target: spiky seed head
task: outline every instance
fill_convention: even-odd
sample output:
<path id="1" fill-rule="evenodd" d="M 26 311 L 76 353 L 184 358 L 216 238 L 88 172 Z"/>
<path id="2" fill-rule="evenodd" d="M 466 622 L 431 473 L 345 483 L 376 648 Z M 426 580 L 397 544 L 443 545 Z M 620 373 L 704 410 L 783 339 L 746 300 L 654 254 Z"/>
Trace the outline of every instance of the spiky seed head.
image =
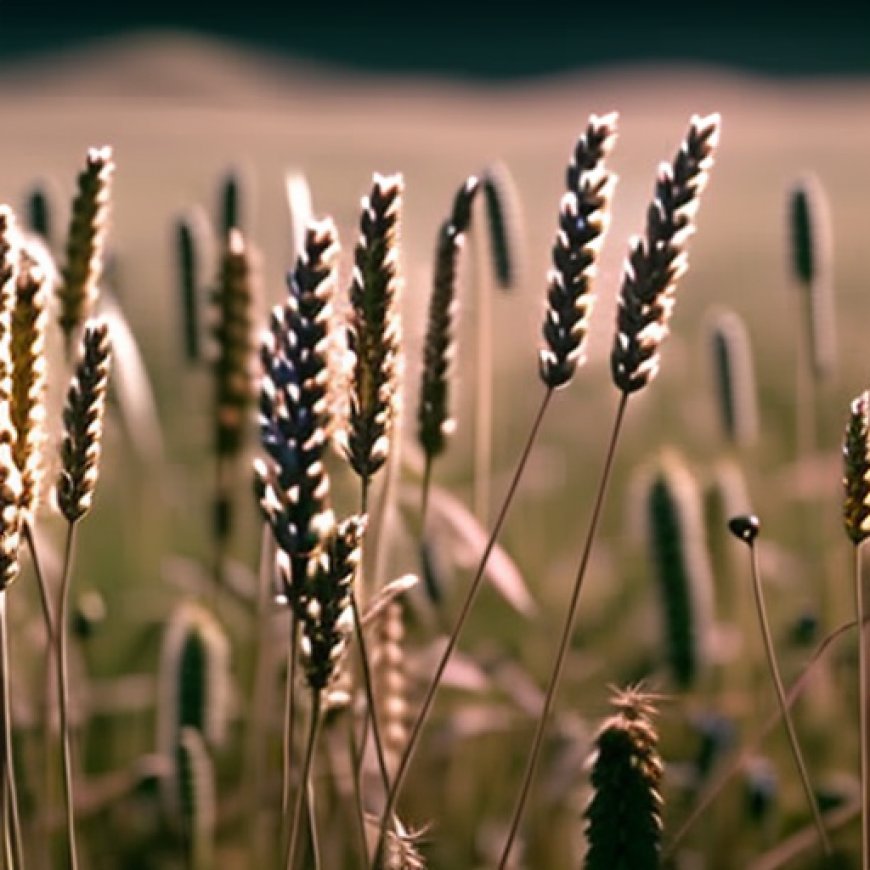
<path id="1" fill-rule="evenodd" d="M 688 269 L 687 242 L 695 230 L 695 217 L 702 192 L 706 185 L 719 139 L 720 117 L 715 114 L 705 117 L 693 116 L 686 136 L 672 164 L 660 165 L 653 200 L 648 208 L 645 234 L 630 241 L 618 303 L 616 332 L 611 355 L 611 370 L 615 385 L 626 394 L 640 390 L 652 381 L 658 373 L 660 348 L 668 332 L 678 282 Z"/>
<path id="2" fill-rule="evenodd" d="M 851 402 L 850 414 L 845 433 L 842 451 L 843 459 L 843 486 L 844 490 L 843 511 L 844 526 L 847 534 L 853 544 L 858 545 L 870 535 L 870 393 L 864 391 Z"/>
<path id="3" fill-rule="evenodd" d="M 487 167 L 482 178 L 482 187 L 490 239 L 490 248 L 493 261 L 493 270 L 498 286 L 505 291 L 514 288 L 519 284 L 522 241 L 522 209 L 514 180 L 507 166 L 501 162 Z"/>
<path id="4" fill-rule="evenodd" d="M 560 203 L 558 230 L 552 252 L 552 266 L 548 274 L 547 305 L 543 330 L 546 346 L 539 351 L 539 373 L 546 386 L 553 389 L 567 385 L 585 358 L 585 345 L 595 296 L 592 289 L 598 255 L 609 223 L 610 204 L 616 181 L 615 175 L 605 168 L 604 161 L 616 140 L 616 113 L 601 117 L 591 116 L 586 129 L 578 140 L 566 175 L 567 189 Z"/>
<path id="5" fill-rule="evenodd" d="M 57 292 L 60 305 L 59 321 L 66 341 L 67 356 L 71 355 L 73 334 L 91 314 L 95 306 L 103 264 L 105 240 L 108 224 L 112 177 L 115 169 L 111 148 L 107 147 L 88 149 L 85 167 L 78 177 L 78 190 L 74 199 L 66 243 L 66 260 Z"/>
<path id="6" fill-rule="evenodd" d="M 455 196 L 451 215 L 440 227 L 436 246 L 432 290 L 429 304 L 417 419 L 418 423 L 418 440 L 426 455 L 431 458 L 440 454 L 445 449 L 448 435 L 455 429 L 450 412 L 450 372 L 454 351 L 456 300 L 459 258 L 471 220 L 473 203 L 480 186 L 477 177 L 471 175 L 460 187 Z"/>
<path id="7" fill-rule="evenodd" d="M 108 325 L 103 321 L 86 323 L 82 339 L 82 352 L 68 391 L 63 413 L 64 435 L 61 447 L 61 468 L 56 487 L 57 507 L 68 522 L 74 523 L 81 519 L 91 506 L 98 476 L 103 430 L 103 422 L 111 354 Z"/>
<path id="8" fill-rule="evenodd" d="M 348 461 L 361 478 L 368 479 L 383 466 L 388 455 L 400 401 L 401 362 L 401 326 L 399 308 L 401 281 L 399 271 L 400 215 L 404 185 L 401 175 L 383 176 L 375 173 L 370 194 L 363 198 L 358 242 L 355 249 L 353 274 L 349 292 L 350 308 L 346 332 L 349 350 L 356 357 L 352 379 L 346 450 Z"/>
<path id="9" fill-rule="evenodd" d="M 660 792 L 663 775 L 663 766 L 658 750 L 658 736 L 652 720 L 655 710 L 652 700 L 637 689 L 627 689 L 614 696 L 615 713 L 602 724 L 596 736 L 592 768 L 593 796 L 585 812 L 588 849 L 584 865 L 587 870 L 654 870 L 659 867 L 661 843 L 663 803 Z"/>

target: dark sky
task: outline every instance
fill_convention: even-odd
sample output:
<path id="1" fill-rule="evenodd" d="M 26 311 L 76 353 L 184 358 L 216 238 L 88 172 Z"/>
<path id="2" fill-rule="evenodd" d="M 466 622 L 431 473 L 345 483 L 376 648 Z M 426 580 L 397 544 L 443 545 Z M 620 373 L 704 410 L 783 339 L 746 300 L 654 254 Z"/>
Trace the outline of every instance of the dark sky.
<path id="1" fill-rule="evenodd" d="M 807 14 L 800 3 L 781 7 L 764 1 L 729 3 L 726 11 L 702 0 L 690 4 L 660 0 L 642 5 L 608 0 L 562 3 L 545 0 L 493 3 L 476 0 L 409 0 L 387 3 L 310 0 L 306 3 L 247 0 L 233 6 L 199 0 L 151 0 L 137 5 L 133 0 L 100 0 L 40 2 L 33 0 L 0 0 L 0 62 L 132 29 L 169 27 L 233 37 L 276 51 L 369 68 L 495 77 L 526 75 L 626 61 L 675 60 L 713 62 L 784 75 L 809 74 L 870 73 L 870 14 L 853 11 L 865 4 L 849 4 L 850 11 L 839 11 L 835 2 L 825 4 L 823 13 Z"/>

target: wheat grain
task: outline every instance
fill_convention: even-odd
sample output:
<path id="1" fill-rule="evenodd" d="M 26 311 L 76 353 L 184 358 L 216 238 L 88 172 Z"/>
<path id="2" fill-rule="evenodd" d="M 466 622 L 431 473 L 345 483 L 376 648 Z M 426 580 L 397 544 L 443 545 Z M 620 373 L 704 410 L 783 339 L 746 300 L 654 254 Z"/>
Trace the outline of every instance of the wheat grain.
<path id="1" fill-rule="evenodd" d="M 94 309 L 103 263 L 104 247 L 108 221 L 112 178 L 115 168 L 110 147 L 89 149 L 85 167 L 78 177 L 78 190 L 72 205 L 72 212 L 66 242 L 66 260 L 57 292 L 60 307 L 59 322 L 65 338 L 68 358 L 71 353 L 74 332 L 85 322 Z"/>
<path id="2" fill-rule="evenodd" d="M 90 508 L 97 483 L 103 431 L 103 419 L 111 355 L 108 328 L 104 322 L 89 322 L 85 327 L 82 339 L 82 354 L 69 388 L 63 414 L 65 432 L 61 448 L 61 468 L 56 485 L 56 500 L 61 513 L 72 524 L 81 519 Z"/>
<path id="3" fill-rule="evenodd" d="M 693 116 L 687 135 L 672 164 L 660 165 L 653 201 L 647 211 L 645 236 L 631 239 L 618 302 L 617 327 L 611 354 L 611 367 L 614 383 L 625 395 L 640 390 L 653 380 L 659 369 L 660 346 L 667 334 L 675 299 L 676 284 L 688 269 L 688 242 L 695 229 L 695 214 L 712 165 L 719 138 L 720 118 L 716 113 L 705 118 Z"/>
<path id="4" fill-rule="evenodd" d="M 471 175 L 456 192 L 451 214 L 440 227 L 436 248 L 432 290 L 429 304 L 418 412 L 418 439 L 427 457 L 431 458 L 443 452 L 448 434 L 452 432 L 454 427 L 450 414 L 450 368 L 453 355 L 458 261 L 471 220 L 471 208 L 479 187 L 479 180 Z"/>
<path id="5" fill-rule="evenodd" d="M 352 379 L 346 450 L 348 461 L 365 482 L 383 465 L 387 458 L 400 396 L 399 380 L 401 375 L 399 297 L 401 282 L 399 275 L 399 224 L 404 182 L 400 175 L 386 176 L 375 174 L 370 194 L 363 198 L 359 239 L 355 249 L 353 276 L 349 292 L 350 308 L 347 330 L 348 347 L 355 357 L 354 375 Z"/>
<path id="6" fill-rule="evenodd" d="M 543 331 L 546 347 L 539 352 L 539 373 L 547 388 L 554 389 L 566 385 L 584 360 L 585 345 L 594 299 L 592 288 L 598 254 L 608 227 L 610 202 L 616 181 L 615 175 L 605 168 L 604 161 L 616 141 L 617 114 L 591 116 L 586 129 L 577 142 L 566 175 L 566 191 L 560 203 L 559 226 L 552 252 L 552 266 L 548 274 L 547 305 Z"/>

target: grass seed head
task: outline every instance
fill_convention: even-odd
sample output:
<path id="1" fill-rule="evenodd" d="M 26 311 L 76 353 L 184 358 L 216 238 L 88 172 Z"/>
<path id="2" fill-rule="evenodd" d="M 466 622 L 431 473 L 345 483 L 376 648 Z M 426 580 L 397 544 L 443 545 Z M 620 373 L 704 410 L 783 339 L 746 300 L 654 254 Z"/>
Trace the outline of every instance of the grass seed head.
<path id="1" fill-rule="evenodd" d="M 594 299 L 592 285 L 596 272 L 596 262 L 609 223 L 611 199 L 616 180 L 615 175 L 605 168 L 604 161 L 615 142 L 617 117 L 615 113 L 600 117 L 593 115 L 577 143 L 566 175 L 567 187 L 560 204 L 558 230 L 552 252 L 552 266 L 548 274 L 547 305 L 543 331 L 546 347 L 539 351 L 539 373 L 546 386 L 552 389 L 567 385 L 585 358 L 585 346 Z"/>
<path id="2" fill-rule="evenodd" d="M 843 518 L 845 531 L 853 544 L 858 545 L 870 535 L 870 394 L 866 391 L 853 400 L 845 433 L 842 451 L 843 459 Z"/>
<path id="3" fill-rule="evenodd" d="M 716 113 L 705 118 L 693 116 L 687 134 L 672 164 L 660 165 L 653 201 L 648 207 L 645 235 L 631 240 L 618 302 L 616 334 L 611 354 L 611 368 L 614 384 L 626 394 L 640 390 L 653 380 L 659 369 L 660 347 L 667 334 L 674 304 L 677 283 L 688 269 L 688 242 L 695 229 L 695 215 L 712 166 L 719 138 L 720 118 Z"/>

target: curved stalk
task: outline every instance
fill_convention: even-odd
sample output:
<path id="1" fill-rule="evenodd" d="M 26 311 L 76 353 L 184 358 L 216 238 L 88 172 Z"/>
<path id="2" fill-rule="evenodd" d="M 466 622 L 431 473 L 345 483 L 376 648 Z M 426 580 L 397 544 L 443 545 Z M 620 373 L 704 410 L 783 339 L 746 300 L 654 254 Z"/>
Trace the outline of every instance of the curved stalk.
<path id="1" fill-rule="evenodd" d="M 471 583 L 451 634 L 437 666 L 409 735 L 408 741 L 398 767 L 381 820 L 379 836 L 375 853 L 374 867 L 378 868 L 382 864 L 387 832 L 406 774 L 432 707 L 437 690 L 483 580 L 487 563 L 507 515 L 553 393 L 553 388 L 547 388 L 533 422 L 526 442 L 507 492 Z"/>
<path id="2" fill-rule="evenodd" d="M 67 835 L 67 842 L 69 854 L 70 870 L 78 870 L 75 830 L 74 789 L 72 770 L 72 752 L 69 716 L 68 651 L 68 623 L 69 589 L 71 581 L 77 524 L 71 521 L 68 526 L 64 555 L 60 596 L 60 604 L 57 617 L 58 637 L 56 647 L 56 657 L 62 764 Z"/>
<path id="3" fill-rule="evenodd" d="M 296 800 L 291 831 L 287 843 L 285 862 L 286 870 L 292 870 L 296 865 L 296 854 L 303 808 L 307 801 L 308 789 L 314 752 L 321 723 L 321 694 L 319 690 L 312 690 L 312 699 L 310 715 L 310 728 L 304 758 L 301 778 Z"/>
<path id="4" fill-rule="evenodd" d="M 602 509 L 629 395 L 623 391 L 617 410 L 583 550 L 560 640 L 555 661 L 547 688 L 543 708 L 539 717 L 523 782 L 499 865 L 500 870 L 506 867 L 514 841 L 518 831 L 537 766 L 544 736 L 569 647 L 574 625 L 578 603 Z"/>
<path id="5" fill-rule="evenodd" d="M 776 659 L 774 646 L 765 607 L 758 563 L 757 549 L 753 539 L 748 544 L 750 551 L 750 556 L 754 595 L 767 659 L 791 749 L 806 797 L 825 852 L 831 854 L 831 845 L 811 786 L 789 710 L 787 699 Z"/>

